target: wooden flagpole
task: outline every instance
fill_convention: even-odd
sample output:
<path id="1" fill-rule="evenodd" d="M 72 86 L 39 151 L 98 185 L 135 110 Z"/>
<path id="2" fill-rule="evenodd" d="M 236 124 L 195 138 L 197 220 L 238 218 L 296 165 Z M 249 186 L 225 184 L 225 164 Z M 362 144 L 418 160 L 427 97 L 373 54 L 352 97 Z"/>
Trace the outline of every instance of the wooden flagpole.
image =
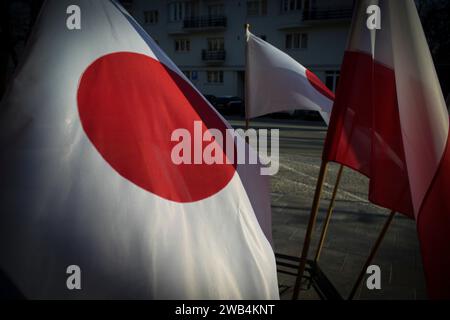
<path id="1" fill-rule="evenodd" d="M 301 281 L 305 270 L 309 248 L 318 212 L 323 185 L 326 177 L 328 162 L 323 161 L 321 165 L 318 179 L 314 196 L 314 198 L 307 229 L 304 242 L 300 260 L 298 268 L 297 274 L 292 300 L 297 300 L 299 295 L 301 285 Z"/>
<path id="2" fill-rule="evenodd" d="M 314 260 L 316 262 L 319 260 L 327 232 L 332 213 L 334 209 L 334 205 L 341 178 L 344 166 L 340 164 L 340 166 L 336 179 L 332 195 L 323 227 L 316 253 Z"/>
<path id="3" fill-rule="evenodd" d="M 374 245 L 371 250 L 370 254 L 366 260 L 365 264 L 361 270 L 356 282 L 355 283 L 348 298 L 348 300 L 352 300 L 354 297 L 366 273 L 367 269 L 370 265 L 377 252 L 382 241 L 396 213 L 395 211 L 391 211 Z"/>
<path id="4" fill-rule="evenodd" d="M 249 100 L 248 98 L 249 96 L 248 92 L 249 92 L 248 78 L 249 79 L 247 72 L 248 54 L 248 42 L 247 35 L 249 31 L 250 27 L 250 24 L 246 24 L 244 25 L 245 31 L 245 96 L 244 100 L 245 110 L 245 130 L 249 130 L 249 124 L 248 111 L 247 113 Z"/>

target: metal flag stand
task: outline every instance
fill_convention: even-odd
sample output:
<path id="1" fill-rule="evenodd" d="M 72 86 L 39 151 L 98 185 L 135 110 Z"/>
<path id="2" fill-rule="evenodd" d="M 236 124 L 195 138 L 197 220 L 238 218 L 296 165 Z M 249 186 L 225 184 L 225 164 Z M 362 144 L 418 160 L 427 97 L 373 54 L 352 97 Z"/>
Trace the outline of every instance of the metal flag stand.
<path id="1" fill-rule="evenodd" d="M 296 278 L 292 300 L 298 300 L 303 278 L 308 281 L 308 289 L 312 286 L 319 295 L 321 299 L 331 299 L 338 300 L 343 299 L 335 287 L 318 265 L 333 210 L 336 197 L 343 170 L 343 165 L 340 166 L 336 179 L 332 195 L 323 226 L 319 242 L 314 259 L 309 261 L 307 258 L 312 236 L 316 221 L 324 182 L 327 174 L 328 162 L 322 162 L 314 196 L 312 208 L 300 258 L 280 254 L 276 254 L 277 262 L 277 266 L 286 268 L 295 269 L 296 273 L 288 271 L 279 270 L 279 272 L 295 276 Z M 367 268 L 371 263 L 376 254 L 387 231 L 395 215 L 396 211 L 391 211 L 375 243 L 360 272 L 347 300 L 353 299 L 365 275 Z M 306 270 L 309 276 L 304 276 Z"/>

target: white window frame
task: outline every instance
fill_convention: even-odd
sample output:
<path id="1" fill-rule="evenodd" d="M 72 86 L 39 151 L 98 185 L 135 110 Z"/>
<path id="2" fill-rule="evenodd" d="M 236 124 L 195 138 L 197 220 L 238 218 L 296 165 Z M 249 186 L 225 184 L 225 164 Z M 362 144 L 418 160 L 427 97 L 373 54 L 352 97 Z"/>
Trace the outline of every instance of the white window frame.
<path id="1" fill-rule="evenodd" d="M 186 38 L 177 38 L 179 39 L 175 39 L 175 49 L 174 47 L 175 52 L 179 53 L 184 52 L 189 52 L 190 50 L 190 39 Z"/>
<path id="2" fill-rule="evenodd" d="M 191 16 L 192 10 L 192 3 L 188 1 L 177 1 L 173 2 L 168 3 L 168 16 L 169 22 L 175 22 L 182 21 L 186 18 Z"/>
<path id="3" fill-rule="evenodd" d="M 224 39 L 223 37 L 218 37 L 214 38 L 208 38 L 207 41 L 207 45 L 208 51 L 221 51 L 225 50 L 225 46 Z"/>
<path id="4" fill-rule="evenodd" d="M 326 70 L 325 73 L 325 84 L 330 90 L 334 92 L 336 91 L 340 76 L 340 71 L 338 70 Z M 328 84 L 329 79 L 331 79 L 332 83 L 332 84 L 330 87 Z"/>
<path id="5" fill-rule="evenodd" d="M 246 3 L 247 16 L 266 16 L 267 14 L 267 7 L 268 5 L 267 0 L 247 0 Z M 255 11 L 250 12 L 249 4 L 251 3 L 253 5 L 257 4 L 255 8 L 251 8 Z"/>
<path id="6" fill-rule="evenodd" d="M 302 10 L 303 6 L 303 0 L 281 0 L 281 12 L 284 13 L 289 13 L 298 12 Z"/>
<path id="7" fill-rule="evenodd" d="M 210 84 L 223 84 L 224 82 L 224 74 L 223 70 L 207 70 L 207 83 Z"/>
<path id="8" fill-rule="evenodd" d="M 309 37 L 308 33 L 300 32 L 295 32 L 293 33 L 286 33 L 285 36 L 285 49 L 288 50 L 307 50 L 309 41 Z"/>
<path id="9" fill-rule="evenodd" d="M 147 10 L 145 11 L 144 12 L 144 23 L 147 25 L 153 25 L 158 23 L 159 21 L 159 14 L 158 10 Z"/>
<path id="10" fill-rule="evenodd" d="M 224 14 L 224 4 L 222 3 L 215 3 L 213 4 L 209 4 L 207 8 L 208 8 L 208 16 L 220 16 Z"/>

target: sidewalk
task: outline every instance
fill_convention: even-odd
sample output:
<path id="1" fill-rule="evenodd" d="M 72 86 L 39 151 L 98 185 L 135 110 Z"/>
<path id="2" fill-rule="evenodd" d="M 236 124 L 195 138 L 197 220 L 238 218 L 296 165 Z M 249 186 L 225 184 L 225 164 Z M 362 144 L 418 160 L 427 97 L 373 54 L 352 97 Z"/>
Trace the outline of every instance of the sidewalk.
<path id="1" fill-rule="evenodd" d="M 273 238 L 276 252 L 299 257 L 304 239 L 319 169 L 322 147 L 327 129 L 316 122 L 305 122 L 293 120 L 271 120 L 266 118 L 261 121 L 252 121 L 250 127 L 280 128 L 280 172 L 271 179 L 272 194 Z M 320 260 L 320 266 L 344 298 L 347 297 L 365 260 L 389 213 L 388 209 L 376 207 L 367 201 L 368 179 L 346 167 L 342 177 L 328 234 Z M 364 282 L 354 299 L 426 299 L 425 285 L 415 221 L 397 213 L 373 262 L 381 267 L 382 290 L 367 290 Z M 328 176 L 323 191 L 321 205 L 309 257 L 313 257 L 320 234 L 321 227 L 331 195 L 339 165 L 330 163 Z M 279 273 L 279 283 L 281 287 L 281 299 L 291 299 L 295 277 Z M 318 299 L 317 295 L 313 289 L 300 293 L 301 299 Z M 242 121 L 230 121 L 234 126 L 244 126 Z"/>

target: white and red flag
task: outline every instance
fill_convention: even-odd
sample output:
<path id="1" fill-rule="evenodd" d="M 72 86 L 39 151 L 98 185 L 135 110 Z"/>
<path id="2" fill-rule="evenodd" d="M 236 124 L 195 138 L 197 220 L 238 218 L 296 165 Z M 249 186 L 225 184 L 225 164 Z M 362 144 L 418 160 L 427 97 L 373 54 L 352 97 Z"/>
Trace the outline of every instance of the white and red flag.
<path id="1" fill-rule="evenodd" d="M 171 150 L 177 142 L 170 141 L 174 129 L 185 128 L 194 136 L 194 121 L 201 121 L 202 131 L 213 128 L 222 132 L 229 126 L 215 111 L 128 13 L 113 0 L 50 0 L 45 2 L 24 62 L 2 104 L 0 123 L 0 270 L 26 298 L 272 299 L 279 298 L 274 254 L 270 243 L 271 213 L 267 179 L 259 174 L 259 166 L 227 164 L 173 164 Z M 66 268 L 75 264 L 81 268 L 81 290 L 68 290 Z M 69 30 L 66 25 L 67 8 L 74 5 L 81 9 L 81 29 Z"/>
<path id="2" fill-rule="evenodd" d="M 276 112 L 291 110 L 305 110 L 318 111 L 326 123 L 328 124 L 334 98 L 334 94 L 324 85 L 316 75 L 285 53 L 263 40 L 257 37 L 247 30 L 246 85 L 246 118 L 249 119 Z"/>
<path id="3" fill-rule="evenodd" d="M 449 132 L 449 116 L 417 11 L 413 0 L 358 1 L 355 9 L 349 41 L 341 70 L 341 76 L 331 118 L 323 156 L 323 161 L 335 161 L 357 170 L 370 178 L 369 200 L 376 204 L 404 214 L 416 220 L 429 295 L 432 298 L 450 298 L 450 200 L 450 151 L 448 146 Z M 368 16 L 366 12 L 369 5 L 379 5 L 382 29 L 369 30 L 366 23 Z"/>

